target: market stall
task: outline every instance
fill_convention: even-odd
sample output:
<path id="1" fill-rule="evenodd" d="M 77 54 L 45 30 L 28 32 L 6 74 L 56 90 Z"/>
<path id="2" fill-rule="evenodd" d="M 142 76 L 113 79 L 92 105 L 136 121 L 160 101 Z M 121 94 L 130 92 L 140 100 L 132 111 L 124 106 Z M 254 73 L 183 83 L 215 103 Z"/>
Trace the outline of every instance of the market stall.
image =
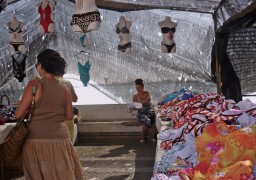
<path id="1" fill-rule="evenodd" d="M 255 165 L 255 148 L 256 138 L 255 134 L 256 112 L 256 104 L 252 103 L 249 99 L 236 103 L 232 100 L 228 100 L 216 94 L 200 94 L 196 95 L 188 91 L 181 90 L 170 94 L 161 103 L 158 110 L 158 117 L 159 124 L 162 124 L 158 139 L 156 157 L 156 161 L 153 179 L 196 179 L 200 178 L 207 179 L 235 179 L 240 176 L 243 179 L 254 179 L 256 167 Z"/>

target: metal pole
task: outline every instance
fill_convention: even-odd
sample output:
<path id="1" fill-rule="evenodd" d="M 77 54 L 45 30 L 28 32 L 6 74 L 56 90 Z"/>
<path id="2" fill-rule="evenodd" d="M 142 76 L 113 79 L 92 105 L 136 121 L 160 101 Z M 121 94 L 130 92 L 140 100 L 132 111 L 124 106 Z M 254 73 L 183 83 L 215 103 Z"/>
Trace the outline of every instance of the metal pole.
<path id="1" fill-rule="evenodd" d="M 214 24 L 215 40 L 215 52 L 216 64 L 216 68 L 215 72 L 217 87 L 217 92 L 218 94 L 222 94 L 221 87 L 221 66 L 219 62 L 219 40 L 217 36 L 217 20 L 216 13 L 213 14 Z"/>

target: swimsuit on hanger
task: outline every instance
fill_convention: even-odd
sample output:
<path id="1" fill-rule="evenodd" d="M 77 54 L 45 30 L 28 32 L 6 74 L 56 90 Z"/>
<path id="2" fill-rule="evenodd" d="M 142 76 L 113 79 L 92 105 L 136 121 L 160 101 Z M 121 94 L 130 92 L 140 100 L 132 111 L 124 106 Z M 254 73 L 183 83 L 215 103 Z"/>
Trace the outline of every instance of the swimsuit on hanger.
<path id="1" fill-rule="evenodd" d="M 167 48 L 168 53 L 171 53 L 172 49 L 177 45 L 174 43 L 171 44 L 171 45 L 160 43 L 163 45 Z"/>
<path id="2" fill-rule="evenodd" d="M 87 87 L 88 84 L 90 80 L 90 75 L 89 73 L 91 65 L 89 61 L 87 61 L 83 66 L 79 61 L 78 64 L 78 68 L 80 76 L 80 79 L 85 87 Z"/>
<path id="3" fill-rule="evenodd" d="M 118 25 L 116 29 L 116 33 L 118 34 L 122 33 L 125 34 L 129 33 L 129 29 L 127 28 L 126 21 L 125 22 L 125 26 L 121 28 L 118 27 L 119 25 L 118 23 Z"/>
<path id="4" fill-rule="evenodd" d="M 10 21 L 9 23 L 9 33 L 16 33 L 14 32 L 18 33 L 22 33 L 23 32 L 21 27 L 21 23 L 20 21 L 18 27 L 17 27 L 14 29 L 10 27 Z"/>
<path id="5" fill-rule="evenodd" d="M 10 21 L 9 23 L 9 33 L 22 33 L 23 32 L 21 26 L 21 21 L 18 26 L 19 27 L 14 28 L 14 29 L 10 27 Z M 24 45 L 24 42 L 10 42 L 10 46 L 11 44 L 13 46 L 15 51 L 19 51 L 19 46 Z"/>
<path id="6" fill-rule="evenodd" d="M 0 14 L 2 10 L 6 8 L 7 4 L 7 0 L 0 0 Z"/>
<path id="7" fill-rule="evenodd" d="M 163 34 L 171 32 L 174 33 L 176 32 L 176 28 L 175 27 L 171 28 L 167 27 L 162 27 L 161 29 L 162 33 L 165 33 Z"/>
<path id="8" fill-rule="evenodd" d="M 121 28 L 118 27 L 119 25 L 118 23 L 118 25 L 116 29 L 116 33 L 118 34 L 123 33 L 124 34 L 128 34 L 130 32 L 128 28 L 127 27 L 126 20 L 125 22 L 125 26 Z M 122 45 L 118 45 L 118 50 L 123 51 L 121 52 L 125 52 L 127 48 L 131 48 L 131 42 L 129 42 L 127 43 Z"/>
<path id="9" fill-rule="evenodd" d="M 131 42 L 129 42 L 127 43 L 122 45 L 118 45 L 118 50 L 122 51 L 120 52 L 125 52 L 127 48 L 131 48 Z"/>
<path id="10" fill-rule="evenodd" d="M 50 6 L 48 2 L 48 4 L 44 9 L 43 11 L 42 6 L 42 2 L 41 4 L 38 8 L 38 11 L 40 15 L 40 23 L 41 25 L 44 29 L 45 33 L 49 33 L 48 28 L 50 24 L 54 23 L 51 18 L 51 15 L 52 11 Z"/>
<path id="11" fill-rule="evenodd" d="M 15 52 L 19 51 L 19 46 L 25 45 L 24 44 L 24 42 L 10 42 L 9 44 L 13 46 L 15 51 L 17 51 Z"/>
<path id="12" fill-rule="evenodd" d="M 87 13 L 75 14 L 72 16 L 72 19 L 71 26 L 76 25 L 78 25 L 84 33 L 88 32 L 87 29 L 88 31 L 88 26 L 93 22 L 99 21 L 99 22 L 101 21 L 100 17 L 100 13 L 97 9 L 96 11 L 88 12 Z"/>
<path id="13" fill-rule="evenodd" d="M 176 32 L 176 28 L 175 27 L 171 28 L 167 27 L 162 27 L 161 30 L 163 34 L 170 33 L 170 37 L 173 38 L 173 34 Z M 170 53 L 171 53 L 172 49 L 177 45 L 174 43 L 171 44 L 171 45 L 160 43 L 163 45 L 167 48 L 167 52 Z"/>
<path id="14" fill-rule="evenodd" d="M 15 59 L 14 55 L 10 56 L 12 57 L 13 67 L 14 77 L 18 79 L 19 83 L 20 81 L 21 83 L 26 76 L 25 69 L 26 71 L 26 60 L 27 56 L 24 56 L 24 57 L 21 62 L 19 62 Z"/>

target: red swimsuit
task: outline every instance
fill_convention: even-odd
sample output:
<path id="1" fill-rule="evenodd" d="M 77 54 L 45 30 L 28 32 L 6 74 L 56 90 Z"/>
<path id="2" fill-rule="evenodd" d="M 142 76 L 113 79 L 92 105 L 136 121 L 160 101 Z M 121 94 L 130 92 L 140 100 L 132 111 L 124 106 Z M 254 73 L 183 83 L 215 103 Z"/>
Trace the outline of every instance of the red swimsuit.
<path id="1" fill-rule="evenodd" d="M 44 11 L 41 6 L 42 6 L 42 2 L 38 9 L 38 11 L 40 15 L 40 23 L 44 29 L 45 33 L 49 33 L 48 28 L 49 25 L 53 23 L 54 23 L 51 18 L 51 15 L 52 11 L 50 5 L 49 7 L 49 3 L 44 9 Z"/>

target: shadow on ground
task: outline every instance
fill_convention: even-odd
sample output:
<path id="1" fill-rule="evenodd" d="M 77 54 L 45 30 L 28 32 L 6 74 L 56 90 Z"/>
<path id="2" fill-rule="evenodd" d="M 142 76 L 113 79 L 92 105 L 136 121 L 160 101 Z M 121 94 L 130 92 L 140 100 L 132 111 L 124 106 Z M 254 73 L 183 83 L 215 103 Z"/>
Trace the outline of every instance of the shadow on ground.
<path id="1" fill-rule="evenodd" d="M 104 180 L 123 180 L 129 177 L 129 175 L 121 175 L 119 176 L 114 176 L 105 178 Z"/>

